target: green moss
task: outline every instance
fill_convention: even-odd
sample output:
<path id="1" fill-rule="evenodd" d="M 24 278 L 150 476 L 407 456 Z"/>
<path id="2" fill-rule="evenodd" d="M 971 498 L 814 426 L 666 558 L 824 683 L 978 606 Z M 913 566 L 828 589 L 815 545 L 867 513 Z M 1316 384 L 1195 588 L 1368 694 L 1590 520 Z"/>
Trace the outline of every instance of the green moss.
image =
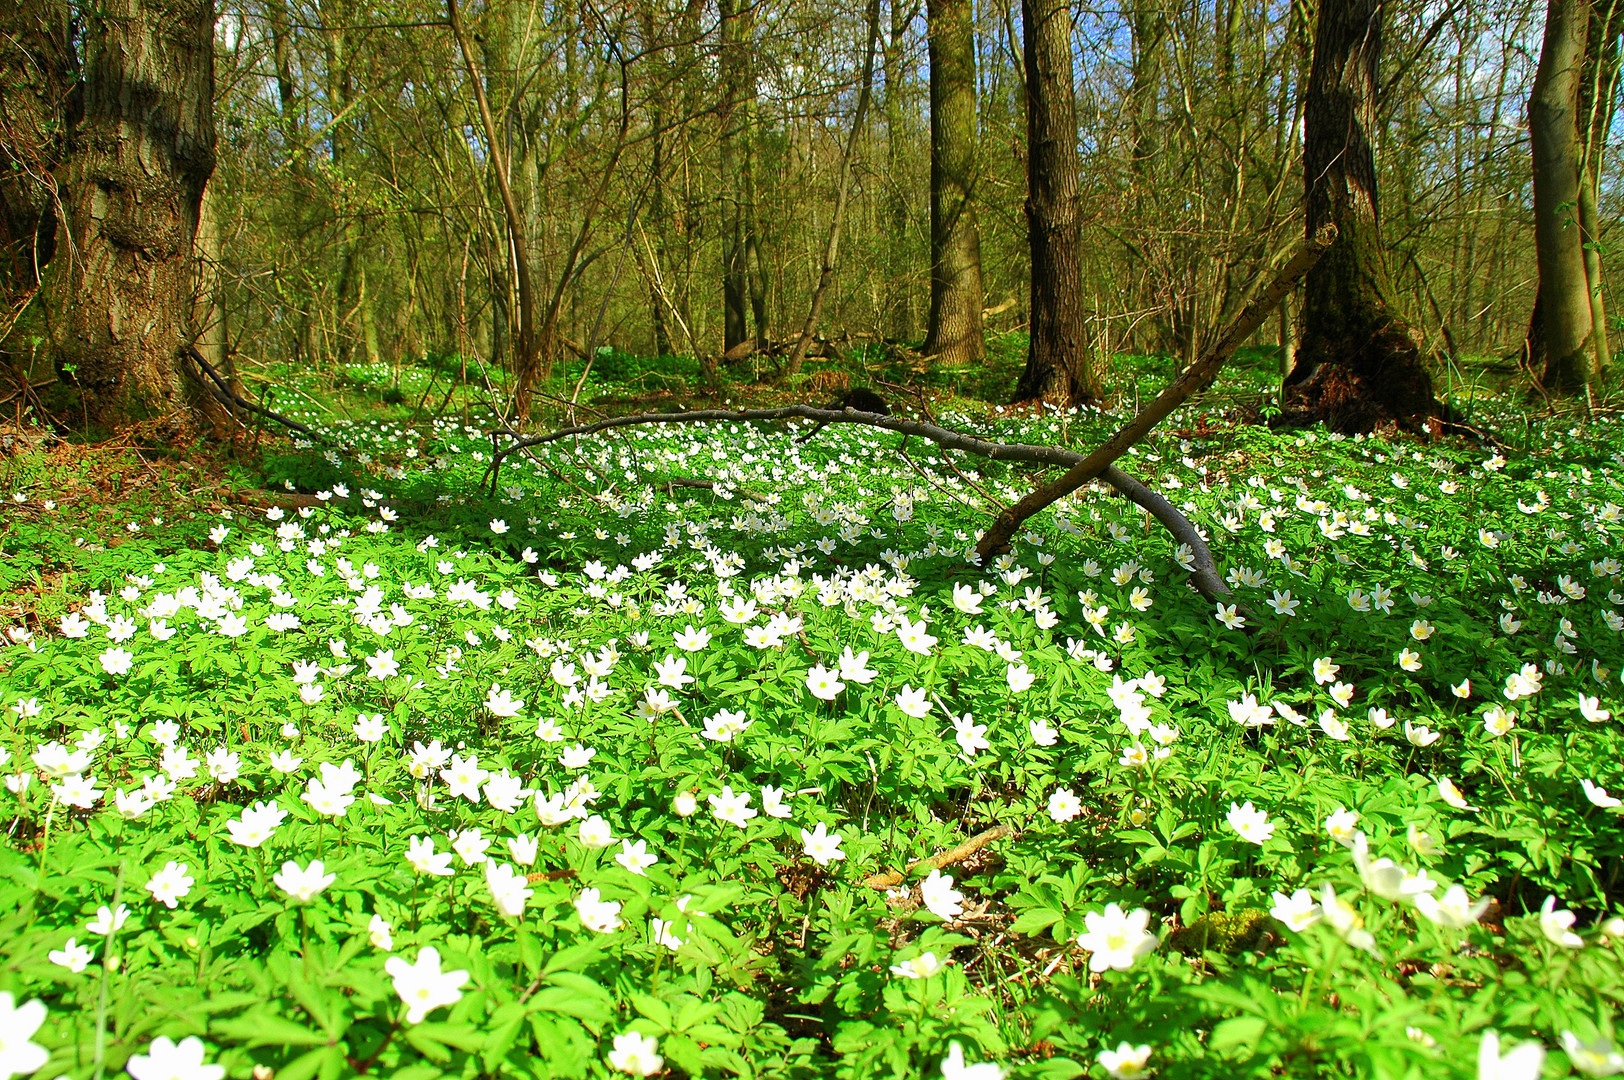
<path id="1" fill-rule="evenodd" d="M 1231 955 L 1258 948 L 1269 931 L 1269 917 L 1266 911 L 1248 908 L 1230 912 L 1220 911 L 1207 914 L 1188 926 L 1180 928 L 1171 935 L 1170 945 L 1182 953 L 1193 956 L 1209 951 Z"/>

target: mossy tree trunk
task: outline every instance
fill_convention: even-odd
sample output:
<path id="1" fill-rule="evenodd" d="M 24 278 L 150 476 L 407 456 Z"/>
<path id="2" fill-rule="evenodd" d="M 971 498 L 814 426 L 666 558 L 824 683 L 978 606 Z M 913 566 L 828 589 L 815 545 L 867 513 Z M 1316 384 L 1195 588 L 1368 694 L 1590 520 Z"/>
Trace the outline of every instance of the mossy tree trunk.
<path id="1" fill-rule="evenodd" d="M 1443 414 L 1421 354 L 1417 332 L 1394 310 L 1382 234 L 1372 138 L 1377 124 L 1378 67 L 1382 42 L 1383 7 L 1379 0 L 1324 0 L 1320 9 L 1309 80 L 1304 95 L 1306 233 L 1312 238 L 1326 222 L 1337 226 L 1337 240 L 1305 277 L 1301 336 L 1292 373 L 1286 378 L 1284 419 L 1289 422 L 1322 420 L 1338 431 L 1365 431 L 1388 422 L 1415 429 Z"/>

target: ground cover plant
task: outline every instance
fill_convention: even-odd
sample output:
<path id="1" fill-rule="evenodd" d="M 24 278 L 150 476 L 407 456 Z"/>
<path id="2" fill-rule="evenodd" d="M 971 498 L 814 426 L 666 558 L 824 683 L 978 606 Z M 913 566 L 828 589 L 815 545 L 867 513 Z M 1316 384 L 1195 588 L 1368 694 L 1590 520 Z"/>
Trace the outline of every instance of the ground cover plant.
<path id="1" fill-rule="evenodd" d="M 1009 555 L 980 567 L 967 558 L 986 503 L 1023 493 L 1025 476 L 867 430 L 830 428 L 803 446 L 785 426 L 655 427 L 542 448 L 503 467 L 494 499 L 482 494 L 495 420 L 396 417 L 324 427 L 331 444 L 264 454 L 262 506 L 142 505 L 100 528 L 36 460 L 6 473 L 0 821 L 0 1075 L 188 1077 L 687 1076 L 1597 1076 L 1618 1073 L 1624 777 L 1620 434 L 1616 421 L 1518 431 L 1517 446 L 1282 433 L 1195 416 L 1123 461 L 1203 527 L 1233 590 L 1233 604 L 1209 604 L 1185 584 L 1184 552 L 1130 503 L 1090 487 L 1031 522 Z M 1083 445 L 1115 417 L 939 416 L 992 437 Z M 907 868 L 982 837 L 963 858 Z"/>

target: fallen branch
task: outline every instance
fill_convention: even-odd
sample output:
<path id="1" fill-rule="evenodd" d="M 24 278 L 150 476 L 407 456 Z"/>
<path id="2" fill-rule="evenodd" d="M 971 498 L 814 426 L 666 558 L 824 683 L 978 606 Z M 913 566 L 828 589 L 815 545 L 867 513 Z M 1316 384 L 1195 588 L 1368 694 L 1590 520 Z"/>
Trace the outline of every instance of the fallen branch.
<path id="1" fill-rule="evenodd" d="M 997 825 L 978 834 L 951 849 L 933 856 L 910 863 L 905 871 L 893 871 L 872 875 L 861 882 L 864 886 L 875 889 L 889 889 L 903 883 L 909 875 L 922 868 L 939 869 L 961 862 L 993 841 L 1012 835 L 1014 830 L 1008 825 Z"/>
<path id="2" fill-rule="evenodd" d="M 505 428 L 491 434 L 513 437 L 516 441 L 494 452 L 488 471 L 490 492 L 494 495 L 503 458 L 509 454 L 535 446 L 622 427 L 655 424 L 776 421 L 796 419 L 870 426 L 921 437 L 946 448 L 986 459 L 1073 468 L 1087 460 L 1083 454 L 1065 448 L 1024 444 L 994 443 L 920 421 L 848 409 L 837 411 L 801 405 L 770 409 L 738 410 L 697 410 L 674 413 L 643 413 L 611 418 L 524 438 Z M 1230 594 L 1218 573 L 1209 548 L 1194 526 L 1169 501 L 1112 465 L 1098 473 L 1098 477 L 1148 512 L 1192 551 L 1191 583 L 1209 600 Z"/>
<path id="3" fill-rule="evenodd" d="M 245 409 L 279 423 L 297 432 L 314 442 L 326 444 L 327 440 L 318 435 L 309 427 L 248 400 L 235 393 L 219 373 L 191 343 L 182 346 L 182 354 L 198 365 L 200 377 L 204 374 L 214 385 L 204 382 L 204 386 L 223 404 Z"/>
<path id="4" fill-rule="evenodd" d="M 1327 224 L 1293 256 L 1270 284 L 1235 317 L 1211 347 L 1118 432 L 1061 477 L 1037 489 L 999 515 L 978 541 L 976 551 L 984 560 L 1008 549 L 1010 539 L 1027 519 L 1096 478 L 1197 391 L 1208 385 L 1243 342 L 1255 332 L 1272 310 L 1321 257 L 1337 236 L 1335 226 Z"/>

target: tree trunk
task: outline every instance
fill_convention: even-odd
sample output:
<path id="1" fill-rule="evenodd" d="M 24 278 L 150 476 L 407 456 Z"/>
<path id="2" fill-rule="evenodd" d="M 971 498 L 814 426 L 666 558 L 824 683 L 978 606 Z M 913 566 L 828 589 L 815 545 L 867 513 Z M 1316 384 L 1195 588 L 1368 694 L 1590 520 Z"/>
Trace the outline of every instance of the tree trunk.
<path id="1" fill-rule="evenodd" d="M 538 373 L 538 356 L 543 351 L 535 329 L 535 302 L 527 240 L 526 222 L 509 181 L 509 157 L 499 132 L 485 92 L 483 78 L 476 63 L 458 13 L 457 0 L 447 0 L 448 21 L 459 50 L 477 105 L 490 162 L 500 197 L 507 229 L 508 250 L 518 286 L 518 326 L 515 338 L 515 379 L 513 406 L 516 422 L 522 424 L 528 421 L 534 382 Z"/>
<path id="2" fill-rule="evenodd" d="M 1030 256 L 1030 327 L 1027 363 L 1016 390 L 1016 400 L 1038 400 L 1061 405 L 1098 401 L 1102 395 L 1098 367 L 1089 344 L 1081 293 L 1079 164 L 1072 57 L 1072 18 L 1069 0 L 1023 0 L 1022 9 L 1028 143 L 1028 197 L 1026 201 Z"/>
<path id="3" fill-rule="evenodd" d="M 1414 430 L 1444 413 L 1422 358 L 1416 333 L 1394 310 L 1382 236 L 1372 138 L 1377 122 L 1378 65 L 1382 41 L 1381 0 L 1325 0 L 1321 5 L 1310 74 L 1304 97 L 1306 231 L 1311 238 L 1326 222 L 1336 225 L 1338 238 L 1305 278 L 1301 336 L 1294 371 L 1286 378 L 1282 419 L 1289 424 L 1322 420 L 1336 431 L 1363 432 L 1390 421 Z"/>
<path id="4" fill-rule="evenodd" d="M 928 3 L 931 131 L 931 296 L 924 353 L 945 367 L 965 367 L 979 362 L 985 355 L 981 318 L 983 303 L 979 231 L 972 201 L 978 170 L 977 86 L 974 29 L 971 0 L 932 0 Z"/>
<path id="5" fill-rule="evenodd" d="M 76 78 L 68 6 L 51 0 L 33 0 L 6 14 L 0 36 L 0 342 L 4 342 L 41 285 L 40 273 L 57 253 L 59 225 L 51 178 L 62 157 L 70 94 Z"/>
<path id="6" fill-rule="evenodd" d="M 71 134 L 63 201 L 75 251 L 61 283 L 62 321 L 56 364 L 60 378 L 78 388 L 87 418 L 108 426 L 160 417 L 174 435 L 190 428 L 189 402 L 182 379 L 179 349 L 193 340 L 194 248 L 203 193 L 215 166 L 214 87 L 214 13 L 212 0 L 108 0 L 86 13 L 81 118 Z"/>
<path id="7" fill-rule="evenodd" d="M 905 51 L 908 28 L 919 11 L 917 0 L 890 0 L 890 29 L 883 52 L 884 88 L 882 104 L 886 125 L 887 184 L 884 208 L 886 225 L 885 248 L 886 273 L 883 327 L 889 336 L 899 341 L 911 340 L 916 332 L 915 308 L 909 227 L 910 207 L 909 191 L 905 184 L 910 171 L 904 165 L 905 129 L 908 106 L 907 96 L 908 62 Z"/>
<path id="8" fill-rule="evenodd" d="M 1561 394 L 1580 393 L 1597 377 L 1594 326 L 1579 217 L 1579 205 L 1583 167 L 1583 142 L 1579 129 L 1579 95 L 1588 27 L 1588 4 L 1581 0 L 1549 0 L 1542 49 L 1528 106 L 1533 164 L 1535 232 L 1545 363 L 1543 384 L 1548 391 Z"/>
<path id="9" fill-rule="evenodd" d="M 1615 115 L 1620 72 L 1620 36 L 1624 29 L 1624 0 L 1592 0 L 1579 101 L 1579 121 L 1586 136 L 1579 202 L 1579 211 L 1598 371 L 1604 374 L 1612 361 L 1602 283 L 1602 253 L 1598 210 L 1601 172 L 1608 137 Z"/>
<path id="10" fill-rule="evenodd" d="M 720 16 L 719 70 L 721 87 L 719 151 L 723 197 L 722 254 L 723 259 L 724 355 L 733 356 L 748 343 L 749 264 L 744 206 L 748 193 L 741 170 L 746 132 L 744 118 L 745 81 L 747 77 L 748 11 L 736 0 L 719 0 Z"/>

